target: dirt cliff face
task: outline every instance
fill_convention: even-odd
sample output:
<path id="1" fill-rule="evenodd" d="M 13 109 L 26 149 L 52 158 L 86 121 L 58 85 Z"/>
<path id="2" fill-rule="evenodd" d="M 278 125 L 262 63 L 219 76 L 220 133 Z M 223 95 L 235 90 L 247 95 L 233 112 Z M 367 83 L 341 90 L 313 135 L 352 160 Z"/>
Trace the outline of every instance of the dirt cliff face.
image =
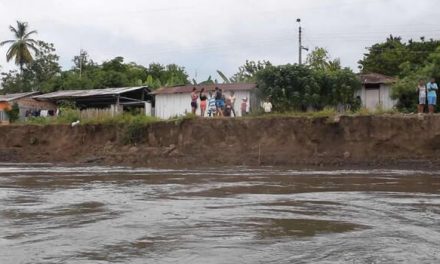
<path id="1" fill-rule="evenodd" d="M 274 118 L 236 119 L 197 119 L 180 122 L 160 122 L 138 127 L 110 125 L 90 125 L 71 127 L 66 125 L 46 126 L 0 126 L 0 162 L 37 162 L 98 163 L 116 165 L 152 166 L 237 165 L 296 165 L 300 164 L 317 165 L 333 165 L 363 163 L 385 164 L 409 160 L 424 162 L 437 162 L 440 151 L 440 116 L 397 116 L 370 116 L 327 118 Z"/>

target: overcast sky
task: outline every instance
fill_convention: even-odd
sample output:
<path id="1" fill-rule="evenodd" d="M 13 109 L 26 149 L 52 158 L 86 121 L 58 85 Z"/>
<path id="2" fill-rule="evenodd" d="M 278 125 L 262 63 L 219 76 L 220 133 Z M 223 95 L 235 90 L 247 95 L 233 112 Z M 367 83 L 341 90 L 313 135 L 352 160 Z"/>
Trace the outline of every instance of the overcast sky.
<path id="1" fill-rule="evenodd" d="M 298 26 L 295 19 L 301 17 L 304 30 L 304 46 L 311 48 L 318 46 L 327 48 L 333 58 L 339 57 L 344 65 L 357 70 L 357 61 L 361 59 L 366 47 L 383 40 L 391 34 L 401 36 L 405 39 L 424 37 L 440 38 L 440 18 L 437 13 L 440 4 L 438 0 L 234 0 L 37 0 L 0 0 L 0 40 L 11 39 L 12 35 L 8 28 L 18 20 L 28 22 L 31 28 L 38 30 L 38 39 L 54 43 L 64 69 L 72 68 L 72 58 L 82 49 L 87 50 L 93 60 L 98 62 L 122 55 L 126 60 L 145 65 L 156 61 L 163 64 L 176 63 L 185 67 L 192 79 L 197 73 L 197 79 L 201 81 L 212 75 L 217 78 L 215 71 L 219 69 L 231 76 L 246 60 L 268 60 L 276 64 L 294 63 L 298 61 Z M 7 64 L 5 60 L 6 47 L 1 47 L 0 52 L 0 63 L 3 71 L 16 67 L 11 63 Z"/>

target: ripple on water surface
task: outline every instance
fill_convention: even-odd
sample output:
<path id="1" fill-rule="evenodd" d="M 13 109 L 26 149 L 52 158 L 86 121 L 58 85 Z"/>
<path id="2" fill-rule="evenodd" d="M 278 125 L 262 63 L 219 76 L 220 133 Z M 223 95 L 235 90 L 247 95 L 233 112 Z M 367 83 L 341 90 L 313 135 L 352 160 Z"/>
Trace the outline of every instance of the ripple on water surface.
<path id="1" fill-rule="evenodd" d="M 440 259 L 438 251 L 440 232 L 440 172 L 407 170 L 297 170 L 267 167 L 259 168 L 236 167 L 195 169 L 161 169 L 114 167 L 66 167 L 49 164 L 0 164 L 0 263 L 262 263 L 439 263 Z"/>

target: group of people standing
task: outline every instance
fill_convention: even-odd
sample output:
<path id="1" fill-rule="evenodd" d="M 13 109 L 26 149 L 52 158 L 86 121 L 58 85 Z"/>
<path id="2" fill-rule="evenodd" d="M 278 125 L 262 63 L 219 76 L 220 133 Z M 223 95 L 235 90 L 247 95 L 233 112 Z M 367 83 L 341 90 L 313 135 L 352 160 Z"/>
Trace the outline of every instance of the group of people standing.
<path id="1" fill-rule="evenodd" d="M 423 114 L 425 110 L 425 106 L 428 105 L 428 110 L 430 114 L 434 113 L 436 104 L 437 104 L 437 96 L 438 86 L 433 77 L 426 85 L 424 80 L 420 80 L 417 89 L 419 96 L 418 112 Z"/>
<path id="2" fill-rule="evenodd" d="M 202 88 L 199 93 L 196 87 L 194 87 L 191 94 L 191 104 L 192 114 L 195 115 L 199 105 L 198 102 L 200 99 L 200 113 L 201 117 L 205 117 L 205 115 L 212 117 L 218 116 L 223 117 L 237 117 L 235 108 L 236 98 L 234 91 L 230 91 L 229 95 L 225 96 L 224 92 L 219 87 L 215 87 L 214 92 L 210 91 L 206 94 L 205 88 Z M 243 97 L 240 107 L 242 117 L 247 114 L 248 104 L 248 99 Z"/>

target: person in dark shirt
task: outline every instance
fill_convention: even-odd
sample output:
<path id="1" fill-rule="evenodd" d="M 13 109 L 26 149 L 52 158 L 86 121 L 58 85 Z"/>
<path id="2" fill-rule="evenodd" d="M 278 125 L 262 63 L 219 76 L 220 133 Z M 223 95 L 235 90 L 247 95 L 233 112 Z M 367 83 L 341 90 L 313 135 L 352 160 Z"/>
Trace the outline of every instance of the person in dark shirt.
<path id="1" fill-rule="evenodd" d="M 196 115 L 196 111 L 198 107 L 197 103 L 198 97 L 198 96 L 196 92 L 196 87 L 194 87 L 192 92 L 191 95 L 191 102 L 192 114 Z"/>

